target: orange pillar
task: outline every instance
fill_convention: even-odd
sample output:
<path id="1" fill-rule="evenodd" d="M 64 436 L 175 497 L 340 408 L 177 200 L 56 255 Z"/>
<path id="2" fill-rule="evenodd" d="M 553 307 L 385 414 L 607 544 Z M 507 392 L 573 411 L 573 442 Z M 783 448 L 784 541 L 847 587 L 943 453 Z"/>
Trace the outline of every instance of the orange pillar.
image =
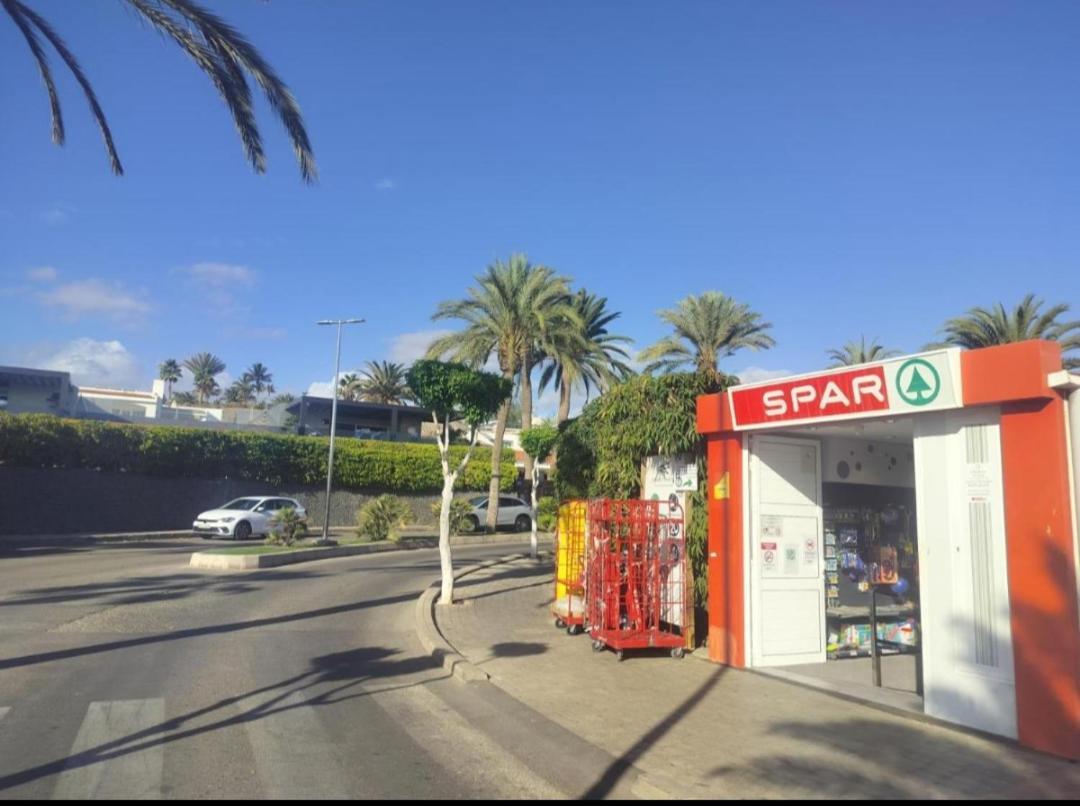
<path id="1" fill-rule="evenodd" d="M 1000 406 L 1004 500 L 1011 629 L 1014 658 L 1019 742 L 1029 747 L 1073 759 L 1080 759 L 1080 615 L 1077 601 L 1064 401 L 1048 384 L 1048 374 L 1062 369 L 1061 345 L 1046 341 L 1028 341 L 962 353 L 962 369 L 965 406 L 992 405 Z"/>
<path id="2" fill-rule="evenodd" d="M 698 399 L 698 431 L 706 435 L 708 471 L 708 562 L 709 620 L 708 648 L 710 660 L 738 667 L 746 666 L 746 643 L 744 625 L 744 554 L 742 520 L 743 481 L 742 468 L 742 437 L 726 428 L 727 404 L 726 395 L 709 395 Z"/>
<path id="3" fill-rule="evenodd" d="M 1019 741 L 1031 748 L 1080 760 L 1080 621 L 1074 565 L 1064 407 L 1061 399 L 1006 404 L 1002 407 L 1001 424 L 1011 626 L 1014 653 Z"/>

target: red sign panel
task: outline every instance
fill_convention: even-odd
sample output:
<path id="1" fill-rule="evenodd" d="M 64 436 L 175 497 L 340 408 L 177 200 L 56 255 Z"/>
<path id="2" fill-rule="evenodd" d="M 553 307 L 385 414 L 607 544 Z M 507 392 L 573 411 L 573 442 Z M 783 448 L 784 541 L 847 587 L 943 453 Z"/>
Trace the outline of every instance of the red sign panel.
<path id="1" fill-rule="evenodd" d="M 883 366 L 874 366 L 814 377 L 808 377 L 781 383 L 732 390 L 731 397 L 735 426 L 740 427 L 797 420 L 816 419 L 889 410 L 889 398 Z"/>

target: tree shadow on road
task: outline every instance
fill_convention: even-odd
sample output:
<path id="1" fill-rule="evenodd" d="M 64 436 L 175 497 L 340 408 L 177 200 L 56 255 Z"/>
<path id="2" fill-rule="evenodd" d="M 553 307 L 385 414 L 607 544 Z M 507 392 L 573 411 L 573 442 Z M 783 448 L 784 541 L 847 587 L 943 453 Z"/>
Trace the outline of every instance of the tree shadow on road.
<path id="1" fill-rule="evenodd" d="M 261 582 L 319 578 L 326 573 L 307 570 L 296 571 L 255 572 L 240 578 L 233 576 L 209 576 L 199 573 L 168 573 L 124 578 L 111 581 L 68 586 L 54 586 L 17 591 L 0 601 L 0 608 L 47 604 L 60 604 L 87 600 L 102 599 L 102 604 L 113 606 L 139 604 L 180 599 L 201 591 L 210 591 L 233 595 L 254 591 Z"/>
<path id="2" fill-rule="evenodd" d="M 50 761 L 0 778 L 0 792 L 67 771 L 97 764 L 155 747 L 206 734 L 236 725 L 242 725 L 299 708 L 327 706 L 378 693 L 414 687 L 447 678 L 447 673 L 414 681 L 371 688 L 363 684 L 374 681 L 395 679 L 433 671 L 440 666 L 435 659 L 427 655 L 393 659 L 400 651 L 383 647 L 362 647 L 313 658 L 308 671 L 267 686 L 222 699 L 208 706 L 165 720 L 159 724 L 72 755 Z M 196 720 L 227 711 L 231 713 L 207 724 L 184 728 Z M 312 688 L 334 683 L 330 688 L 311 694 Z M 362 691 L 346 693 L 360 686 Z M 230 712 L 235 708 L 245 708 L 238 712 Z"/>
<path id="3" fill-rule="evenodd" d="M 360 611 L 413 601 L 421 594 L 418 590 L 378 599 L 350 603 L 284 615 L 182 630 L 65 649 L 11 658 L 0 658 L 0 671 L 10 669 L 153 644 L 180 641 L 203 636 L 223 635 L 270 626 L 295 623 L 327 616 Z"/>

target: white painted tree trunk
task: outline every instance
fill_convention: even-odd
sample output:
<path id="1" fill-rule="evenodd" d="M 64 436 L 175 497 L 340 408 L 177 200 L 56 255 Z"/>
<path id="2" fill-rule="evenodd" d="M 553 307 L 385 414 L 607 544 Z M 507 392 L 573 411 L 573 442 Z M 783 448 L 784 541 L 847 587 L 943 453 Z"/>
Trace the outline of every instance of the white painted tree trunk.
<path id="1" fill-rule="evenodd" d="M 536 559 L 538 555 L 538 538 L 537 533 L 538 507 L 537 490 L 539 474 L 538 462 L 534 462 L 532 470 L 531 499 L 531 539 L 530 543 L 531 551 L 531 558 Z"/>
<path id="2" fill-rule="evenodd" d="M 442 582 L 440 604 L 452 604 L 454 583 L 452 559 L 450 544 L 450 512 L 453 499 L 453 492 L 456 475 L 448 473 L 448 462 L 444 458 L 444 483 L 442 491 L 442 504 L 439 521 L 439 548 Z"/>
<path id="3" fill-rule="evenodd" d="M 470 445 L 463 459 L 453 471 L 450 470 L 449 446 L 450 442 L 450 418 L 447 416 L 442 435 L 436 437 L 439 447 L 444 483 L 442 491 L 442 503 L 439 520 L 439 544 L 441 575 L 441 591 L 439 605 L 451 605 L 453 601 L 454 581 L 451 549 L 450 544 L 450 517 L 454 486 L 457 478 L 467 465 L 477 441 L 477 431 L 473 427 Z M 439 425 L 437 417 L 433 414 L 433 420 Z"/>

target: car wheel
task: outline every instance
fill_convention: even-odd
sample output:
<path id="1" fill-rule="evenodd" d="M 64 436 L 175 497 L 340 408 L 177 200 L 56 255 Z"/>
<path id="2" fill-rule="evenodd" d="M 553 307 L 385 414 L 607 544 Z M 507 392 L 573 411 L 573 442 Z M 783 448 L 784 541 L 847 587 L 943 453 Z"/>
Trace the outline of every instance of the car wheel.
<path id="1" fill-rule="evenodd" d="M 515 521 L 515 528 L 517 532 L 529 531 L 531 526 L 531 520 L 530 516 L 524 515 L 519 515 Z"/>
<path id="2" fill-rule="evenodd" d="M 466 530 L 470 533 L 476 533 L 480 531 L 480 522 L 478 517 L 474 515 L 471 515 L 466 518 Z"/>
<path id="3" fill-rule="evenodd" d="M 241 521 L 236 525 L 233 535 L 235 540 L 240 541 L 246 540 L 251 536 L 252 530 L 250 524 L 246 521 Z"/>

